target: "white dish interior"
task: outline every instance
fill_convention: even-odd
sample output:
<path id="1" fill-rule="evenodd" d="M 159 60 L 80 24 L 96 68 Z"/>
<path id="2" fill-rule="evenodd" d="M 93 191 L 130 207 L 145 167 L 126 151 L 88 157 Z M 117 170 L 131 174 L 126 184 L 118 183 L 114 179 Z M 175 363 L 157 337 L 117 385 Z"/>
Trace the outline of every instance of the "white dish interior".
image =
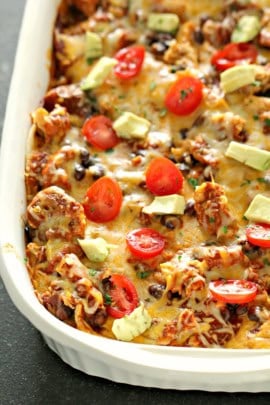
<path id="1" fill-rule="evenodd" d="M 0 239 L 1 245 L 1 274 L 11 299 L 20 311 L 43 335 L 50 348 L 56 352 L 68 364 L 89 374 L 117 381 L 136 385 L 178 389 L 196 389 L 212 391 L 247 391 L 251 392 L 270 391 L 270 350 L 190 349 L 184 348 L 162 347 L 124 343 L 90 335 L 72 328 L 52 316 L 38 301 L 34 293 L 24 262 L 24 241 L 22 217 L 25 211 L 24 190 L 24 159 L 26 140 L 30 126 L 29 114 L 39 103 L 46 89 L 48 81 L 49 52 L 51 45 L 51 34 L 59 0 L 28 0 L 27 2 L 7 108 L 1 152 L 0 187 L 1 215 Z"/>

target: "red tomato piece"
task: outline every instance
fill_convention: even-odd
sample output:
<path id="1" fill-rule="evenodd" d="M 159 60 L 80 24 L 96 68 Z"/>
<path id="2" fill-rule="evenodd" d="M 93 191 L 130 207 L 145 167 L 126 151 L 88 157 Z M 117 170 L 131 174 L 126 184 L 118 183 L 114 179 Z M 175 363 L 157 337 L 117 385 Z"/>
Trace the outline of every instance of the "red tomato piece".
<path id="1" fill-rule="evenodd" d="M 161 196 L 166 195 L 175 194 L 179 192 L 183 185 L 183 176 L 180 170 L 176 167 L 174 163 L 168 159 L 163 157 L 157 157 L 152 160 L 149 165 L 146 171 L 146 183 L 147 187 L 154 195 Z"/>
<path id="2" fill-rule="evenodd" d="M 106 150 L 114 147 L 120 141 L 116 134 L 112 126 L 112 121 L 108 118 L 102 115 L 97 115 L 99 116 L 94 116 L 86 120 L 82 128 L 82 133 L 89 143 L 98 148 L 102 150 Z"/>
<path id="3" fill-rule="evenodd" d="M 137 45 L 139 46 L 133 46 L 122 49 L 116 53 L 115 58 L 118 62 L 114 69 L 115 75 L 121 79 L 130 79 L 138 75 L 141 71 L 145 55 L 145 47 Z"/>
<path id="4" fill-rule="evenodd" d="M 255 63 L 258 55 L 258 51 L 254 45 L 249 43 L 232 43 L 227 45 L 222 49 L 216 52 L 212 57 L 211 62 L 219 72 L 221 72 L 227 69 L 235 66 L 240 64 L 249 63 Z"/>
<path id="5" fill-rule="evenodd" d="M 114 219 L 119 213 L 121 208 L 122 202 L 122 192 L 118 184 L 115 180 L 108 177 L 104 176 L 91 185 L 87 191 L 86 196 L 83 203 L 85 214 L 88 219 L 94 222 L 101 223 L 110 221 Z"/>
<path id="6" fill-rule="evenodd" d="M 189 115 L 195 111 L 200 104 L 203 98 L 203 86 L 202 82 L 198 79 L 194 77 L 190 76 L 184 76 L 177 80 L 172 86 L 169 90 L 165 98 L 165 105 L 169 111 L 176 115 L 183 116 Z"/>
<path id="7" fill-rule="evenodd" d="M 209 289 L 212 294 L 213 298 L 219 301 L 232 304 L 245 304 L 253 301 L 257 294 L 257 285 L 253 282 L 245 280 L 220 280 L 214 281 L 209 283 Z"/>
<path id="8" fill-rule="evenodd" d="M 113 274 L 110 278 L 110 289 L 109 294 L 112 302 L 106 308 L 109 315 L 115 318 L 121 318 L 125 315 L 129 314 L 138 306 L 139 302 L 138 295 L 136 289 L 134 285 L 126 276 L 119 274 Z"/>
<path id="9" fill-rule="evenodd" d="M 163 250 L 165 245 L 165 241 L 163 236 L 158 232 L 150 228 L 138 228 L 140 229 L 133 230 L 128 233 L 126 237 L 127 245 L 130 251 L 136 256 L 142 259 L 147 259 L 152 258 L 160 254 Z"/>
<path id="10" fill-rule="evenodd" d="M 268 248 L 270 247 L 270 225 L 268 224 L 252 224 L 246 228 L 246 232 L 247 240 L 252 244 L 256 246 Z"/>

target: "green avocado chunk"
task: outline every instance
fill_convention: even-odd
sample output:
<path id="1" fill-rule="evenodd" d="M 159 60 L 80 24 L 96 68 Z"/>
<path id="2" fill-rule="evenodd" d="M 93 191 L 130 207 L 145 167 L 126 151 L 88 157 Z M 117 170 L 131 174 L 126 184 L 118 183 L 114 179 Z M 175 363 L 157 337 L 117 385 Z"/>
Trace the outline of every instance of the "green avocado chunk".
<path id="1" fill-rule="evenodd" d="M 170 13 L 150 13 L 148 18 L 147 27 L 152 30 L 156 31 L 172 33 L 176 31 L 179 25 L 179 18 L 176 14 Z"/>
<path id="2" fill-rule="evenodd" d="M 260 171 L 268 170 L 270 167 L 270 152 L 268 151 L 244 144 L 232 141 L 229 145 L 228 149 L 226 150 L 225 155 L 245 164 L 246 165 Z"/>
<path id="3" fill-rule="evenodd" d="M 247 219 L 255 222 L 259 222 L 266 223 L 270 224 L 270 198 L 268 198 L 261 194 L 259 194 L 255 196 L 244 215 Z"/>
<path id="4" fill-rule="evenodd" d="M 119 137 L 127 139 L 137 138 L 138 139 L 144 139 L 149 131 L 151 124 L 149 121 L 130 112 L 125 112 L 113 123 L 113 127 Z"/>
<path id="5" fill-rule="evenodd" d="M 109 248 L 107 243 L 103 238 L 99 237 L 98 238 L 92 239 L 78 239 L 78 241 L 81 247 L 90 261 L 97 262 L 102 262 L 106 259 L 109 254 Z"/>
<path id="6" fill-rule="evenodd" d="M 152 202 L 149 206 L 146 206 L 142 209 L 143 213 L 150 214 L 154 214 L 163 215 L 170 214 L 181 215 L 184 213 L 185 205 L 185 201 L 184 197 L 177 194 L 171 194 L 173 195 L 163 196 L 156 196 Z"/>
<path id="7" fill-rule="evenodd" d="M 81 85 L 81 89 L 85 91 L 85 90 L 89 90 L 97 87 L 103 84 L 109 74 L 114 66 L 118 63 L 116 59 L 104 56 L 104 57 L 100 58 L 90 72 L 86 78 L 82 81 Z"/>
<path id="8" fill-rule="evenodd" d="M 103 47 L 101 38 L 97 33 L 87 31 L 85 36 L 86 40 L 86 48 L 85 55 L 87 59 L 95 59 L 102 56 L 103 52 Z"/>

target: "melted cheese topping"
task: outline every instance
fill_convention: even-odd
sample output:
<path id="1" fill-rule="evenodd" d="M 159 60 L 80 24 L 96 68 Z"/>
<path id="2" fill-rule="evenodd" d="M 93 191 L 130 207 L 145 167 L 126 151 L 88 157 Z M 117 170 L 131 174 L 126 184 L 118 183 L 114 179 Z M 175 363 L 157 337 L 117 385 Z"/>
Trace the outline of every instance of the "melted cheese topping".
<path id="1" fill-rule="evenodd" d="M 231 140 L 270 150 L 269 101 L 260 95 L 270 88 L 269 67 L 265 68 L 264 86 L 256 95 L 256 89 L 244 88 L 224 97 L 219 84 L 219 75 L 211 64 L 211 55 L 230 41 L 230 34 L 238 17 L 249 10 L 249 6 L 240 6 L 237 1 L 209 1 L 192 2 L 165 0 L 137 0 L 130 3 L 130 9 L 108 3 L 108 7 L 78 21 L 68 8 L 58 17 L 63 24 L 55 27 L 55 72 L 50 90 L 44 99 L 44 107 L 49 112 L 37 110 L 29 144 L 26 169 L 26 184 L 28 204 L 27 224 L 30 229 L 30 240 L 27 246 L 28 267 L 35 290 L 42 304 L 57 317 L 73 326 L 90 333 L 97 333 L 113 339 L 112 326 L 113 318 L 106 313 L 108 296 L 105 281 L 113 274 L 123 274 L 131 280 L 152 319 L 151 327 L 133 341 L 141 343 L 196 347 L 269 348 L 270 288 L 270 251 L 248 245 L 245 234 L 247 222 L 243 216 L 252 199 L 259 193 L 270 197 L 269 173 L 256 171 L 224 155 Z M 79 84 L 92 68 L 85 59 L 85 31 L 90 28 L 101 34 L 105 56 L 113 56 L 118 49 L 134 43 L 143 44 L 147 50 L 140 74 L 129 80 L 120 80 L 112 71 L 102 85 L 89 93 L 81 93 Z M 153 196 L 145 187 L 145 169 L 156 156 L 165 156 L 171 159 L 183 173 L 185 179 L 181 193 L 187 202 L 184 216 L 143 215 L 142 208 L 152 202 Z M 151 128 L 144 141 L 123 140 L 111 150 L 103 151 L 95 148 L 82 136 L 81 129 L 86 117 L 99 113 L 115 121 L 126 110 L 151 121 Z M 83 214 L 77 215 L 76 223 L 69 204 L 83 204 L 88 189 L 96 180 L 105 175 L 115 179 L 123 192 L 123 201 L 119 215 L 112 222 L 98 223 L 87 220 Z M 164 107 L 165 96 L 174 82 L 185 75 L 195 76 L 204 82 L 203 101 L 193 113 L 185 116 L 177 116 Z M 209 282 L 217 279 L 247 279 L 258 283 L 258 294 L 254 301 L 243 305 L 232 305 L 214 300 L 208 288 Z M 162 234 L 165 240 L 165 248 L 160 255 L 152 259 L 139 259 L 131 254 L 126 245 L 126 236 L 129 231 L 143 227 L 152 228 Z M 168 35 L 145 31 L 148 12 L 175 12 L 181 19 L 179 32 Z M 82 229 L 81 238 L 104 238 L 108 244 L 114 245 L 105 261 L 101 263 L 90 262 L 79 246 L 74 228 Z M 58 186 L 63 192 L 58 217 L 50 210 L 54 198 L 50 193 L 50 186 Z M 270 59 L 270 50 L 258 47 L 259 57 Z M 254 2 L 261 14 L 267 14 L 263 0 Z M 60 115 L 53 109 L 59 105 L 64 107 Z M 69 233 L 60 235 L 64 223 Z M 204 17 L 206 11 L 214 20 Z M 28 212 L 37 213 L 32 218 Z M 224 14 L 227 22 L 223 26 Z"/>

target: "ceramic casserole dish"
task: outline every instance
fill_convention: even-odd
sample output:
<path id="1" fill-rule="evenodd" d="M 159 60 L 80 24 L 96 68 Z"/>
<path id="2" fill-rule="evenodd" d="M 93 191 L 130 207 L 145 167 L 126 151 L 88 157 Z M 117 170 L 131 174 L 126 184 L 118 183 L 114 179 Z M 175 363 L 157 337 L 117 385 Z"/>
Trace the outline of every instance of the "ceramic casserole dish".
<path id="1" fill-rule="evenodd" d="M 49 79 L 49 56 L 52 39 L 52 31 L 59 3 L 59 0 L 27 0 L 7 108 L 2 141 L 0 179 L 1 222 L 0 232 L 1 254 L 1 275 L 9 295 L 20 312 L 40 331 L 49 347 L 67 364 L 88 374 L 123 383 L 141 386 L 183 390 L 195 389 L 199 390 L 232 392 L 241 391 L 253 392 L 270 391 L 270 350 L 207 349 L 164 347 L 126 343 L 84 333 L 65 324 L 49 313 L 39 302 L 35 295 L 24 263 L 25 245 L 22 219 L 25 209 L 24 171 L 26 142 L 30 127 L 29 112 L 33 111 L 39 103 L 47 87 Z"/>

